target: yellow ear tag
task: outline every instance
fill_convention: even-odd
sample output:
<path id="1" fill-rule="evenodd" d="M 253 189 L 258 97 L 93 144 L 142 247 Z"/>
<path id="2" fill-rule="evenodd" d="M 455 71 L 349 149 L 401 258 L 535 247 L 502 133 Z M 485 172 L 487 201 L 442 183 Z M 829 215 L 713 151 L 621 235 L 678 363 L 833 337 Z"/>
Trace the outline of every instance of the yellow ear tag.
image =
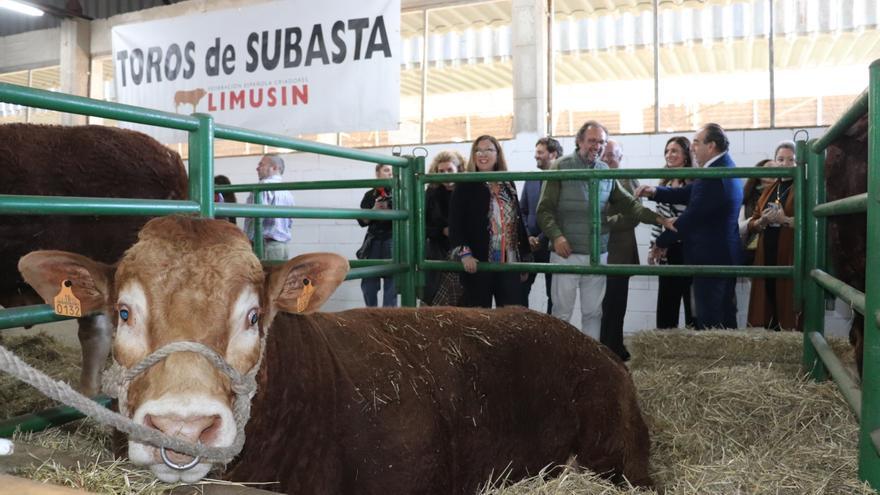
<path id="1" fill-rule="evenodd" d="M 81 317 L 81 304 L 79 300 L 72 292 L 71 288 L 72 284 L 70 280 L 64 280 L 61 284 L 61 290 L 54 298 L 54 312 L 59 315 L 77 317 Z"/>
<path id="2" fill-rule="evenodd" d="M 314 286 L 308 278 L 303 279 L 303 286 L 302 293 L 297 299 L 297 312 L 303 312 L 308 306 L 311 297 L 315 290 Z"/>

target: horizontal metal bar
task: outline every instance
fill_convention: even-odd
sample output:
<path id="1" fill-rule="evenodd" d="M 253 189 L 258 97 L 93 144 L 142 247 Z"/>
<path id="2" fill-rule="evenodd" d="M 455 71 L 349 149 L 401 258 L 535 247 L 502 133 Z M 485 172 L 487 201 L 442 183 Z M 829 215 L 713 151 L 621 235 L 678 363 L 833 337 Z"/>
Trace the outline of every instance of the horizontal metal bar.
<path id="1" fill-rule="evenodd" d="M 231 140 L 282 148 L 293 149 L 299 151 L 317 153 L 323 155 L 344 158 L 373 163 L 381 163 L 401 167 L 408 167 L 408 158 L 391 155 L 383 155 L 376 153 L 351 149 L 333 145 L 298 139 L 270 133 L 265 133 L 231 126 L 216 124 L 214 131 L 215 138 Z"/>
<path id="2" fill-rule="evenodd" d="M 813 269 L 810 273 L 815 281 L 826 290 L 841 299 L 851 307 L 863 315 L 865 314 L 865 294 L 842 281 L 821 270 Z"/>
<path id="3" fill-rule="evenodd" d="M 0 83 L 0 101 L 36 108 L 40 108 L 68 113 L 99 117 L 116 120 L 189 131 L 193 131 L 199 128 L 199 120 L 194 117 L 117 103 L 20 86 L 7 83 Z"/>
<path id="4" fill-rule="evenodd" d="M 863 213 L 867 211 L 868 196 L 867 193 L 860 194 L 818 205 L 813 210 L 813 214 L 820 217 L 858 213 Z"/>
<path id="5" fill-rule="evenodd" d="M 52 306 L 47 304 L 37 305 L 9 308 L 0 310 L 0 330 L 53 322 L 73 319 L 72 317 L 56 315 Z"/>
<path id="6" fill-rule="evenodd" d="M 409 268 L 407 264 L 392 264 L 388 263 L 388 264 L 352 269 L 348 272 L 345 278 L 347 280 L 361 279 L 365 278 L 382 277 L 406 272 Z"/>
<path id="7" fill-rule="evenodd" d="M 66 406 L 61 406 L 34 413 L 31 413 L 5 420 L 0 423 L 0 437 L 9 438 L 17 431 L 24 432 L 30 432 L 41 431 L 53 426 L 57 426 L 85 417 L 80 411 L 74 408 Z M 105 407 L 109 407 L 112 399 L 104 395 L 99 395 L 92 400 Z"/>
<path id="8" fill-rule="evenodd" d="M 830 347 L 824 337 L 820 333 L 810 330 L 809 335 L 810 341 L 828 370 L 832 378 L 838 386 L 841 392 L 855 414 L 857 418 L 861 419 L 861 411 L 862 395 L 860 387 L 854 381 L 846 370 L 841 361 Z"/>
<path id="9" fill-rule="evenodd" d="M 384 266 L 392 263 L 391 259 L 348 259 L 350 269 L 351 268 L 359 268 L 375 266 Z"/>
<path id="10" fill-rule="evenodd" d="M 215 186 L 215 192 L 247 192 L 254 191 L 297 190 L 309 190 L 366 188 L 393 187 L 393 179 L 354 179 L 352 180 L 318 181 L 300 182 L 262 183 Z"/>
<path id="11" fill-rule="evenodd" d="M 382 220 L 396 220 L 409 218 L 406 210 L 380 210 L 306 207 L 283 207 L 268 205 L 262 205 L 235 203 L 215 203 L 215 216 L 254 217 L 270 218 L 275 217 L 325 219 L 359 219 Z"/>
<path id="12" fill-rule="evenodd" d="M 564 170 L 525 172 L 474 172 L 455 174 L 427 174 L 420 177 L 420 181 L 426 183 L 455 182 L 476 182 L 506 180 L 586 180 L 591 178 L 596 179 L 651 178 L 717 178 L 740 177 L 794 177 L 798 170 L 792 167 L 735 167 L 733 168 L 684 168 L 678 169 L 656 168 L 648 168 Z"/>
<path id="13" fill-rule="evenodd" d="M 658 266 L 642 265 L 599 265 L 594 267 L 587 265 L 560 265 L 545 263 L 497 263 L 479 262 L 478 271 L 505 272 L 551 273 L 562 273 L 631 276 L 637 275 L 682 276 L 727 277 L 750 276 L 766 278 L 793 278 L 793 266 L 754 267 L 719 265 L 662 265 Z M 419 264 L 421 269 L 436 271 L 463 271 L 463 263 L 448 261 L 434 261 L 426 260 Z"/>
<path id="14" fill-rule="evenodd" d="M 868 112 L 868 91 L 866 88 L 840 118 L 834 123 L 822 137 L 812 145 L 811 151 L 818 154 L 823 152 L 828 146 L 842 135 L 860 118 Z"/>
<path id="15" fill-rule="evenodd" d="M 76 215 L 116 215 L 155 216 L 171 214 L 186 214 L 199 212 L 199 204 L 193 201 L 173 200 L 72 197 L 17 195 L 0 195 L 0 213 L 7 214 L 53 214 Z"/>

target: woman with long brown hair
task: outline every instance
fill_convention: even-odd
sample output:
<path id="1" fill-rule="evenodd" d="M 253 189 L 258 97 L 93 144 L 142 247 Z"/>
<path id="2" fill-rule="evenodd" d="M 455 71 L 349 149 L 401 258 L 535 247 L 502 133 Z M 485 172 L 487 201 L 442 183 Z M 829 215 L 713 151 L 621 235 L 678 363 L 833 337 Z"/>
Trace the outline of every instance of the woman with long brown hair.
<path id="1" fill-rule="evenodd" d="M 691 307 L 691 290 L 692 276 L 659 276 L 656 315 L 656 328 L 678 328 L 680 307 L 684 307 L 685 324 L 689 327 L 695 327 L 695 321 Z M 693 167 L 690 142 L 685 136 L 674 136 L 667 141 L 664 151 L 665 167 L 671 169 Z M 649 264 L 660 264 L 679 265 L 683 264 L 683 252 L 681 239 L 664 250 L 654 246 L 654 241 L 665 229 L 659 225 L 653 227 L 651 246 L 648 259 Z M 681 205 L 658 202 L 656 212 L 666 218 L 678 218 L 687 206 Z M 684 187 L 691 179 L 673 179 L 660 179 L 659 186 Z"/>

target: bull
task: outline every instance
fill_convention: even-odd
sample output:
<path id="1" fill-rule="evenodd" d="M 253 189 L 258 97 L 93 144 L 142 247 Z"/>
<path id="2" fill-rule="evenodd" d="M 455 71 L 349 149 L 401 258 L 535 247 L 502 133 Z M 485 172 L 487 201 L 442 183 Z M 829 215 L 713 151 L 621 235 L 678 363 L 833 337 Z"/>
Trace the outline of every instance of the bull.
<path id="1" fill-rule="evenodd" d="M 617 480 L 625 478 L 637 485 L 650 485 L 649 462 L 650 439 L 628 370 L 613 353 L 563 321 L 519 307 L 491 310 L 451 308 L 356 309 L 333 314 L 316 312 L 347 275 L 348 261 L 334 254 L 305 254 L 275 267 L 262 267 L 242 232 L 227 222 L 176 216 L 151 220 L 115 267 L 79 255 L 55 251 L 37 251 L 22 258 L 18 266 L 26 279 L 48 301 L 67 279 L 86 310 L 113 311 L 116 329 L 113 353 L 118 364 L 129 369 L 159 348 L 185 340 L 209 347 L 240 373 L 256 370 L 257 393 L 252 400 L 244 447 L 222 476 L 233 481 L 275 481 L 287 493 L 473 493 L 491 477 L 508 473 L 510 480 L 536 474 L 549 465 L 575 463 Z M 235 435 L 230 380 L 201 353 L 174 352 L 133 380 L 121 401 L 134 421 L 182 439 L 218 447 L 230 445 Z M 197 481 L 212 469 L 210 462 L 129 440 L 129 459 L 149 467 L 163 481 Z"/>
<path id="2" fill-rule="evenodd" d="M 83 126 L 69 127 L 25 124 L 0 125 L 0 194 L 115 198 L 182 199 L 187 198 L 187 174 L 179 155 L 144 134 L 128 130 L 101 126 Z M 102 262 L 115 262 L 135 241 L 139 231 L 149 217 L 0 215 L 0 306 L 11 307 L 42 303 L 42 299 L 24 282 L 16 268 L 17 259 L 33 250 L 54 249 L 76 252 Z M 112 326 L 105 315 L 96 315 L 78 319 L 78 335 L 82 348 L 83 364 L 79 388 L 86 395 L 95 395 L 100 387 L 99 374 L 110 352 Z"/>
<path id="3" fill-rule="evenodd" d="M 825 167 L 826 201 L 832 201 L 867 192 L 868 115 L 861 118 L 826 148 Z M 866 248 L 867 244 L 867 213 L 844 215 L 828 217 L 828 240 L 835 276 L 860 291 L 865 291 Z M 853 345 L 859 376 L 862 372 L 864 320 L 860 313 L 855 312 L 850 332 L 850 340 Z"/>

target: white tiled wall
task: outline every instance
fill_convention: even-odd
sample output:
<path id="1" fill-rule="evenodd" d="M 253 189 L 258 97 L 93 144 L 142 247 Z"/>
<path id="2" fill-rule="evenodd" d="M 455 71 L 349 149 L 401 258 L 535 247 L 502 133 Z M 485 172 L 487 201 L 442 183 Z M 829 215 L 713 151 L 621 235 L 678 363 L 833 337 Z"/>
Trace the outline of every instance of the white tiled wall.
<path id="1" fill-rule="evenodd" d="M 320 251 L 334 252 L 352 259 L 366 231 L 353 220 L 315 220 L 295 219 L 294 239 L 290 244 L 291 255 Z M 374 177 L 373 164 L 302 153 L 283 155 L 287 168 L 284 181 L 304 181 L 367 178 Z M 754 131 L 732 131 L 728 133 L 731 155 L 739 166 L 752 166 L 761 159 L 770 157 L 779 141 L 792 139 L 794 130 L 788 129 Z M 611 136 L 621 144 L 624 155 L 622 168 L 662 168 L 664 144 L 673 134 Z M 631 332 L 654 327 L 657 283 L 652 277 L 632 277 L 625 330 Z M 365 189 L 326 191 L 295 191 L 294 196 L 298 206 L 357 208 Z M 510 170 L 527 171 L 536 169 L 533 154 L 536 135 L 522 135 L 502 143 Z M 257 182 L 256 167 L 258 156 L 217 159 L 214 173 L 227 175 L 234 184 Z M 324 308 L 331 311 L 359 307 L 364 304 L 357 280 L 344 282 Z M 826 326 L 830 334 L 845 334 L 850 316 L 848 308 L 827 312 Z M 530 306 L 543 311 L 545 304 L 543 274 L 533 287 Z M 748 298 L 748 280 L 738 282 L 739 320 L 744 325 Z M 427 145 L 429 163 L 432 153 L 452 148 L 467 156 L 470 148 L 470 143 Z M 637 230 L 641 259 L 645 260 L 650 233 L 648 226 L 639 226 Z M 574 150 L 574 137 L 560 138 L 566 154 Z M 825 128 L 810 128 L 809 137 L 820 137 Z M 375 149 L 376 153 L 390 155 L 390 149 Z M 238 201 L 244 202 L 247 195 L 239 194 Z M 405 147 L 403 152 L 408 153 L 412 149 Z M 657 181 L 645 180 L 649 184 Z"/>

